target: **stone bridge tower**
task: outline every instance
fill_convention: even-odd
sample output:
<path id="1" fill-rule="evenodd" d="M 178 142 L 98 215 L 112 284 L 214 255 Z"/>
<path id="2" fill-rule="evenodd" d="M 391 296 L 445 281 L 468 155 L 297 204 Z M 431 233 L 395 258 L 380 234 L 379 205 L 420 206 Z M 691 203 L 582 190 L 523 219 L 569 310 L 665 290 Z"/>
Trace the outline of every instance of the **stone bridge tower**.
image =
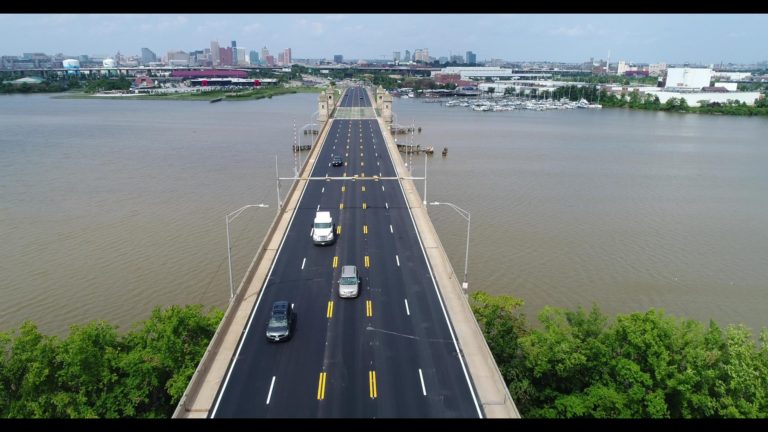
<path id="1" fill-rule="evenodd" d="M 321 92 L 318 97 L 318 122 L 324 122 L 328 120 L 330 111 L 328 105 L 325 93 Z"/>
<path id="2" fill-rule="evenodd" d="M 335 87 L 331 86 L 329 86 L 325 91 L 328 109 L 329 111 L 329 116 L 334 107 L 336 102 L 335 99 Z"/>
<path id="3" fill-rule="evenodd" d="M 391 94 L 386 92 L 381 97 L 382 101 L 381 104 L 382 106 L 381 111 L 383 119 L 386 123 L 391 124 L 393 120 L 392 105 L 393 98 Z"/>
<path id="4" fill-rule="evenodd" d="M 375 108 L 379 110 L 383 110 L 383 97 L 386 92 L 380 84 L 376 90 L 376 101 Z"/>
<path id="5" fill-rule="evenodd" d="M 331 86 L 323 92 L 321 92 L 318 98 L 318 121 L 323 122 L 327 121 L 332 113 L 336 105 L 335 94 L 335 87 Z"/>

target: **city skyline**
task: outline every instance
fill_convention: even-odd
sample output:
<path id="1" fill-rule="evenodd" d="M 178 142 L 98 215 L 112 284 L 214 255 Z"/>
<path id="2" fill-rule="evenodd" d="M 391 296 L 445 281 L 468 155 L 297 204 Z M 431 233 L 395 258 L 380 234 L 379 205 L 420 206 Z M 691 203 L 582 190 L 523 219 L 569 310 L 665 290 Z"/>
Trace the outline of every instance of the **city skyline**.
<path id="1" fill-rule="evenodd" d="M 434 58 L 464 55 L 466 51 L 476 52 L 478 61 L 488 60 L 584 62 L 591 58 L 621 60 L 637 63 L 753 63 L 767 60 L 768 52 L 760 41 L 768 40 L 768 14 L 523 14 L 456 14 L 434 15 L 411 14 L 195 14 L 1 14 L 0 19 L 0 55 L 18 55 L 29 52 L 99 55 L 139 55 L 145 46 L 162 57 L 169 51 L 205 49 L 216 39 L 223 47 L 233 40 L 241 47 L 259 51 L 264 45 L 276 53 L 290 47 L 294 58 L 331 58 L 338 53 L 349 59 L 391 60 L 393 52 L 426 48 Z"/>

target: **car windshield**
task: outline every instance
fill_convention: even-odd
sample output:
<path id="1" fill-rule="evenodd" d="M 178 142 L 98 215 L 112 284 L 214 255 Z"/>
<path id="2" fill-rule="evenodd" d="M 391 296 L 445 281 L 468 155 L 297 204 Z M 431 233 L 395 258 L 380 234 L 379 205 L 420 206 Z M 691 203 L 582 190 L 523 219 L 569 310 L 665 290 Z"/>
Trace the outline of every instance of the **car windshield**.
<path id="1" fill-rule="evenodd" d="M 358 282 L 357 281 L 355 277 L 342 277 L 340 281 L 340 284 L 343 285 L 354 285 Z"/>
<path id="2" fill-rule="evenodd" d="M 287 327 L 287 317 L 284 315 L 274 315 L 270 320 L 268 325 L 270 329 L 278 329 Z"/>
<path id="3" fill-rule="evenodd" d="M 320 229 L 326 229 L 331 228 L 331 223 L 315 223 L 315 228 Z"/>

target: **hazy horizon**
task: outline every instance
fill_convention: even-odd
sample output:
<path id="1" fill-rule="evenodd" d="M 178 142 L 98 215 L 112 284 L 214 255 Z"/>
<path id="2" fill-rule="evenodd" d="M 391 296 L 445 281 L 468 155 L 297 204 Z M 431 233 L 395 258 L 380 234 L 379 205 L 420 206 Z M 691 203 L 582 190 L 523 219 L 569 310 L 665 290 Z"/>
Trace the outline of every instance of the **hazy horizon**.
<path id="1" fill-rule="evenodd" d="M 216 39 L 223 48 L 236 39 L 238 47 L 259 51 L 266 45 L 273 55 L 291 47 L 293 58 L 331 58 L 338 53 L 346 59 L 392 60 L 392 52 L 428 48 L 430 56 L 436 58 L 474 51 L 478 61 L 497 59 L 513 61 L 549 61 L 575 63 L 610 58 L 613 63 L 620 60 L 637 63 L 749 64 L 768 60 L 768 51 L 762 41 L 768 40 L 768 14 L 439 14 L 435 15 L 417 14 L 0 14 L 0 55 L 18 55 L 31 52 L 73 55 L 140 55 L 142 47 L 147 47 L 161 57 L 169 51 L 206 49 Z"/>

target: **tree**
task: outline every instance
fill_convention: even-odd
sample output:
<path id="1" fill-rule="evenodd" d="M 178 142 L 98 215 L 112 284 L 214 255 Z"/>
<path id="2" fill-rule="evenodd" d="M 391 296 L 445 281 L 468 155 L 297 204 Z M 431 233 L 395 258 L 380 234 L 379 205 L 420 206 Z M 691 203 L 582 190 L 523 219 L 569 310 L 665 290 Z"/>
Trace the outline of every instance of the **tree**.
<path id="1" fill-rule="evenodd" d="M 525 406 L 532 398 L 533 389 L 530 384 L 530 380 L 521 367 L 524 362 L 523 354 L 518 340 L 527 335 L 529 331 L 524 315 L 519 311 L 523 304 L 523 300 L 508 296 L 491 296 L 483 291 L 473 292 L 470 298 L 471 308 L 486 339 L 493 355 L 512 396 L 518 407 Z"/>
<path id="2" fill-rule="evenodd" d="M 30 322 L 24 322 L 20 327 L 17 334 L 5 334 L 1 340 L 3 359 L 0 375 L 3 381 L 0 390 L 3 394 L 0 400 L 4 405 L 0 407 L 0 415 L 4 418 L 20 418 L 31 417 L 38 418 L 53 417 L 49 415 L 54 411 L 54 396 L 56 389 L 55 371 L 56 367 L 55 360 L 57 352 L 56 347 L 56 338 L 42 335 L 34 324 Z"/>
<path id="3" fill-rule="evenodd" d="M 163 310 L 156 308 L 149 319 L 124 336 L 119 336 L 114 327 L 104 322 L 96 321 L 83 325 L 73 325 L 67 338 L 63 339 L 42 335 L 32 323 L 25 322 L 16 333 L 0 333 L 0 417 L 9 418 L 170 417 L 203 354 L 223 314 L 219 309 L 203 314 L 200 305 L 183 307 L 173 306 Z"/>

